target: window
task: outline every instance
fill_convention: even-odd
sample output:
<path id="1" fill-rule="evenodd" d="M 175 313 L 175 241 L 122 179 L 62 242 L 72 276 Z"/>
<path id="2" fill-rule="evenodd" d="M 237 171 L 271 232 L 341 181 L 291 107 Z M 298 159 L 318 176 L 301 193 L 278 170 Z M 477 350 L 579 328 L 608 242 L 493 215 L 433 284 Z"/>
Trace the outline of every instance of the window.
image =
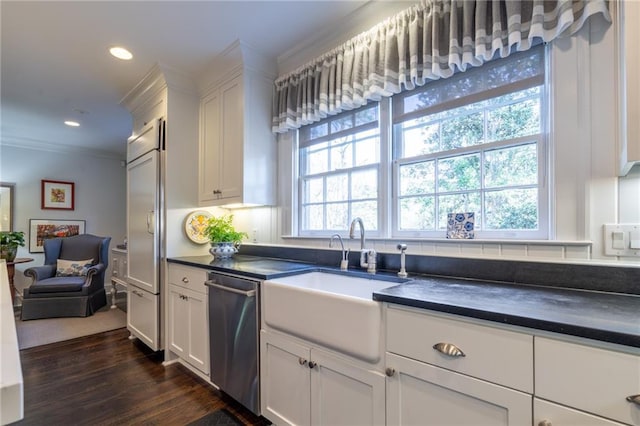
<path id="1" fill-rule="evenodd" d="M 356 111 L 350 111 L 300 129 L 300 235 L 325 235 L 330 231 L 344 231 L 353 217 L 361 216 L 367 230 L 384 231 L 380 236 L 428 238 L 445 236 L 448 212 L 476 212 L 476 238 L 548 238 L 548 193 L 546 185 L 546 156 L 545 121 L 546 101 L 544 47 L 539 46 L 531 50 L 493 61 L 485 65 L 392 97 L 390 102 L 390 115 L 380 114 L 378 102 Z M 392 134 L 390 146 L 379 135 Z M 382 176 L 390 176 L 390 186 L 380 181 Z M 380 205 L 383 200 L 389 200 L 388 205 Z"/>
<path id="2" fill-rule="evenodd" d="M 380 208 L 379 203 L 380 147 L 379 115 L 376 103 L 357 110 L 351 111 L 300 129 L 299 137 L 300 149 L 300 197 L 299 222 L 301 235 L 325 234 L 330 231 L 343 231 L 352 217 L 360 216 L 368 225 L 367 230 L 378 230 Z"/>

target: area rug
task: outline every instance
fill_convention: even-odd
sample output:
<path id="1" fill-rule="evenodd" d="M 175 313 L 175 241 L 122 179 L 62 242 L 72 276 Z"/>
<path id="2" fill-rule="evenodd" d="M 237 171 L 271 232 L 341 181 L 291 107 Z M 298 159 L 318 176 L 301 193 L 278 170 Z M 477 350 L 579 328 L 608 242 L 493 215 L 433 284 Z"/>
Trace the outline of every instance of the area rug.
<path id="1" fill-rule="evenodd" d="M 186 426 L 241 426 L 245 424 L 227 410 L 225 408 L 209 413 L 201 418 L 190 423 Z"/>
<path id="2" fill-rule="evenodd" d="M 24 349 L 56 342 L 63 341 L 99 333 L 116 329 L 126 327 L 126 313 L 119 309 L 110 309 L 108 304 L 106 307 L 98 311 L 94 315 L 87 317 L 55 318 L 21 321 L 18 313 L 16 317 L 16 327 L 19 346 L 19 349 Z"/>

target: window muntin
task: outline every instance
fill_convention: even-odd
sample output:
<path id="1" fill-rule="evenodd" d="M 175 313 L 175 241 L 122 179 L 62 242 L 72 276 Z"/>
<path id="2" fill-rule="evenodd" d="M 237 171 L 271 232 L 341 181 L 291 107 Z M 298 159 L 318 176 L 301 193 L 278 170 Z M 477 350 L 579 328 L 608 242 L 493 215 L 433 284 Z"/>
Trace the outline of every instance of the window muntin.
<path id="1" fill-rule="evenodd" d="M 380 137 L 378 104 L 373 104 L 354 111 L 341 114 L 300 130 L 300 172 L 299 176 L 300 190 L 300 200 L 299 233 L 303 235 L 324 234 L 333 231 L 342 231 L 348 227 L 350 219 L 359 215 L 367 225 L 367 230 L 374 232 L 378 229 L 380 158 Z"/>

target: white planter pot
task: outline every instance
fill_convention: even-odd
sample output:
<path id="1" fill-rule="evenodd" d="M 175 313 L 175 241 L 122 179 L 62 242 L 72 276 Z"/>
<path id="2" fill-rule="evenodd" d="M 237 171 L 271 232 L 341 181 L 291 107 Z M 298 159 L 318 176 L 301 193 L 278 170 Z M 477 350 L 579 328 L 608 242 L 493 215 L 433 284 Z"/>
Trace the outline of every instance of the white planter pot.
<path id="1" fill-rule="evenodd" d="M 211 247 L 209 251 L 214 257 L 216 259 L 227 259 L 233 256 L 238 250 L 238 245 L 232 242 L 222 242 L 220 243 L 211 243 Z"/>

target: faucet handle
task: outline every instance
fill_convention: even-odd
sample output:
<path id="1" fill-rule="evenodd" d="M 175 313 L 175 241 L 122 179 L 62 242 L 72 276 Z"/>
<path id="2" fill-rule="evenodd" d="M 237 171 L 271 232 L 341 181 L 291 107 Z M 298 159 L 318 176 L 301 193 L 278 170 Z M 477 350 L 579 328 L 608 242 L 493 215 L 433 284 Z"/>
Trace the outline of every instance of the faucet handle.
<path id="1" fill-rule="evenodd" d="M 402 252 L 403 252 L 407 250 L 407 245 L 402 243 L 400 243 L 397 245 L 397 249 L 401 251 Z"/>

